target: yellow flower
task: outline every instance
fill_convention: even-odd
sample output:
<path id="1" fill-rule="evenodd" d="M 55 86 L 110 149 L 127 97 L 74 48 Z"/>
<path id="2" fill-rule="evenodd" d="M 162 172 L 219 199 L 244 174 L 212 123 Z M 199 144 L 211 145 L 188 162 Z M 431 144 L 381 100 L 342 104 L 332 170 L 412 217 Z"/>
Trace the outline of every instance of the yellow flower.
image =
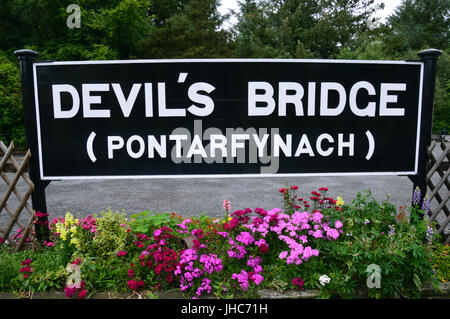
<path id="1" fill-rule="evenodd" d="M 336 204 L 337 206 L 341 206 L 344 205 L 344 201 L 341 195 L 340 194 L 337 198 Z"/>
<path id="2" fill-rule="evenodd" d="M 80 247 L 80 243 L 78 239 L 76 238 L 72 238 L 70 242 L 72 244 L 73 244 L 78 248 Z"/>

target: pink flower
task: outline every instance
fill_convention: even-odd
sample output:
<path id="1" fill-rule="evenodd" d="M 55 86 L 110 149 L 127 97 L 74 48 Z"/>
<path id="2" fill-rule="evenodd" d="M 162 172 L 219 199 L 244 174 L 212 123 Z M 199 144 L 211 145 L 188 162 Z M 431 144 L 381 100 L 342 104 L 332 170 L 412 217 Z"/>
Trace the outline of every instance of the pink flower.
<path id="1" fill-rule="evenodd" d="M 248 273 L 244 270 L 240 270 L 242 271 L 238 274 L 234 273 L 232 275 L 232 279 L 238 280 L 240 286 L 242 290 L 247 291 L 249 286 L 248 279 Z"/>
<path id="2" fill-rule="evenodd" d="M 312 236 L 315 238 L 323 238 L 323 235 L 321 230 L 317 230 L 315 231 L 314 231 Z"/>
<path id="3" fill-rule="evenodd" d="M 256 274 L 252 276 L 252 280 L 254 281 L 255 285 L 258 285 L 264 281 L 264 277 L 263 276 L 259 274 Z"/>
<path id="4" fill-rule="evenodd" d="M 127 255 L 127 252 L 125 251 L 119 251 L 117 254 L 117 256 L 123 256 Z"/>
<path id="5" fill-rule="evenodd" d="M 229 200 L 224 200 L 223 203 L 223 209 L 227 211 L 230 211 L 231 209 L 231 204 Z"/>
<path id="6" fill-rule="evenodd" d="M 336 220 L 335 224 L 335 228 L 338 229 L 342 227 L 343 227 L 342 221 L 341 223 L 339 220 Z"/>
<path id="7" fill-rule="evenodd" d="M 53 247 L 56 245 L 54 243 L 49 241 L 50 242 L 43 241 L 43 244 L 48 247 Z"/>
<path id="8" fill-rule="evenodd" d="M 334 239 L 335 240 L 339 237 L 339 233 L 336 229 L 330 228 L 329 227 L 326 231 L 327 233 L 327 237 L 330 238 Z"/>
<path id="9" fill-rule="evenodd" d="M 158 229 L 154 231 L 154 237 L 159 237 L 161 235 L 162 231 L 161 229 Z"/>
<path id="10" fill-rule="evenodd" d="M 254 239 L 249 232 L 241 232 L 236 238 L 236 240 L 242 243 L 247 246 L 255 241 L 254 240 Z"/>
<path id="11" fill-rule="evenodd" d="M 316 223 L 320 223 L 323 217 L 323 216 L 320 212 L 316 211 L 312 216 L 313 221 Z"/>
<path id="12" fill-rule="evenodd" d="M 286 257 L 288 253 L 287 251 L 284 251 L 279 254 L 279 258 L 282 259 L 286 258 Z"/>

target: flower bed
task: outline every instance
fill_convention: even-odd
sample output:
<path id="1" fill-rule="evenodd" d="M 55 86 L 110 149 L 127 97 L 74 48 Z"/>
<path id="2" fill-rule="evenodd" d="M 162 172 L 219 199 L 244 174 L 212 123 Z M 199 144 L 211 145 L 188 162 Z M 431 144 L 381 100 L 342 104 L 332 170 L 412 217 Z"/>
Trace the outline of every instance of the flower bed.
<path id="1" fill-rule="evenodd" d="M 420 297 L 423 284 L 428 281 L 435 286 L 449 279 L 449 266 L 448 246 L 436 245 L 434 227 L 421 217 L 422 209 L 427 209 L 427 203 L 416 203 L 415 208 L 396 207 L 387 201 L 378 204 L 369 193 L 358 194 L 351 204 L 345 204 L 341 197 L 334 199 L 327 196 L 328 189 L 324 187 L 304 198 L 297 195 L 298 185 L 279 189 L 283 202 L 283 209 L 277 208 L 266 210 L 260 208 L 231 211 L 231 202 L 224 201 L 224 218 L 215 218 L 204 216 L 185 218 L 177 214 L 145 212 L 127 218 L 122 214 L 108 210 L 97 215 L 79 219 L 69 213 L 50 222 L 51 240 L 40 244 L 37 251 L 9 252 L 5 244 L 0 244 L 0 291 L 21 293 L 34 292 L 61 291 L 69 298 L 88 298 L 98 292 L 107 291 L 116 293 L 137 292 L 152 296 L 162 293 L 178 292 L 187 298 L 199 298 L 207 296 L 218 298 L 237 298 L 258 297 L 258 291 L 269 289 L 281 292 L 314 290 L 318 298 L 341 297 L 356 297 L 363 288 L 369 297 Z"/>

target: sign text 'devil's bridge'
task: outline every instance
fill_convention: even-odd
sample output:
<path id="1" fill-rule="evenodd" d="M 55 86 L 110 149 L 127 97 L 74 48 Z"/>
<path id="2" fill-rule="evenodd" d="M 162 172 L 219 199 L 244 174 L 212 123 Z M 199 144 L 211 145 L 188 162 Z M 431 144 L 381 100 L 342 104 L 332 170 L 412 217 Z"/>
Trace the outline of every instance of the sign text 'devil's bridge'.
<path id="1" fill-rule="evenodd" d="M 180 177 L 304 175 L 313 174 L 392 174 L 413 175 L 417 173 L 423 73 L 423 62 L 380 61 L 295 60 L 153 60 L 66 62 L 50 62 L 33 64 L 37 129 L 41 178 L 45 180 L 77 178 Z"/>

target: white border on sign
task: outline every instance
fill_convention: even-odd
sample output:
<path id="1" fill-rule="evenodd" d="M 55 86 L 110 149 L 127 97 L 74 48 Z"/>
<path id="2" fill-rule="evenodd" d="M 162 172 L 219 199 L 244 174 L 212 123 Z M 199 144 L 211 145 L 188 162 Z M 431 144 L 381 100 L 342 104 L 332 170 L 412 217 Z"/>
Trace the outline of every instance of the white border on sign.
<path id="1" fill-rule="evenodd" d="M 65 61 L 43 62 L 35 62 L 33 65 L 33 70 L 36 122 L 38 143 L 40 176 L 41 180 L 67 180 L 90 179 L 157 179 L 180 178 L 216 178 L 281 177 L 328 176 L 355 176 L 416 175 L 418 171 L 418 163 L 420 139 L 421 122 L 424 63 L 420 61 L 371 60 L 342 60 L 338 59 L 334 60 L 319 59 L 233 59 L 164 59 L 144 60 L 140 59 L 134 60 L 112 60 L 90 61 Z M 41 131 L 39 111 L 39 105 L 37 85 L 37 74 L 36 67 L 43 66 L 72 65 L 111 64 L 160 63 L 202 63 L 218 62 L 222 63 L 233 62 L 295 63 L 336 63 L 359 64 L 379 64 L 420 65 L 420 88 L 419 93 L 416 140 L 415 167 L 415 171 L 385 172 L 347 172 L 341 173 L 337 172 L 327 173 L 302 173 L 258 174 L 207 174 L 197 175 L 193 174 L 177 175 L 111 175 L 101 176 L 97 175 L 93 176 L 44 176 L 43 167 L 43 159 L 41 140 Z"/>

